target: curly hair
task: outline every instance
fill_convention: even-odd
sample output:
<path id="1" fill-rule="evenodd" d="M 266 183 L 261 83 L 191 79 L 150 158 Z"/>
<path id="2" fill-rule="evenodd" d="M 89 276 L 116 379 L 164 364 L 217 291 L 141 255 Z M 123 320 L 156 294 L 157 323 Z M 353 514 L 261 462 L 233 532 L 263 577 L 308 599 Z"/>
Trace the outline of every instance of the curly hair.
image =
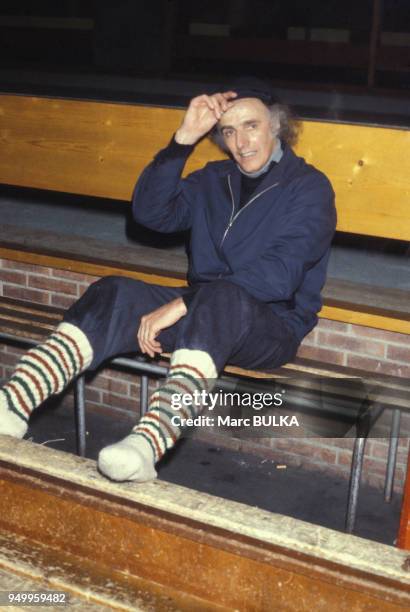
<path id="1" fill-rule="evenodd" d="M 297 143 L 299 135 L 301 131 L 301 123 L 288 106 L 280 103 L 278 103 L 271 105 L 265 105 L 271 116 L 273 125 L 279 122 L 279 131 L 274 135 L 277 137 L 284 143 L 292 147 Z M 207 136 L 224 152 L 228 152 L 224 139 L 219 127 L 219 121 Z"/>

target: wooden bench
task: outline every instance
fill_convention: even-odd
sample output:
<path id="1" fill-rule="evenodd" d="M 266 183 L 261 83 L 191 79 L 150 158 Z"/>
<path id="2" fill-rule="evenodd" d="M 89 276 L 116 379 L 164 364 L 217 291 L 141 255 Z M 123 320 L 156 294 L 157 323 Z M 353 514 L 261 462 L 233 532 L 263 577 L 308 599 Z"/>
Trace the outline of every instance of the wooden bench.
<path id="1" fill-rule="evenodd" d="M 132 105 L 7 95 L 0 95 L 2 162 L 0 166 L 0 182 L 9 185 L 106 198 L 129 201 L 136 178 L 158 149 L 166 144 L 180 122 L 184 111 L 175 109 Z M 410 234 L 410 217 L 408 175 L 406 164 L 410 132 L 403 130 L 306 121 L 297 152 L 326 173 L 333 183 L 337 195 L 338 231 L 408 241 Z M 166 285 L 180 285 L 184 274 L 179 262 L 167 256 L 161 259 L 155 250 L 138 265 L 111 260 L 105 256 L 91 256 L 73 240 L 74 245 L 44 244 L 42 232 L 31 240 L 20 240 L 16 235 L 0 238 L 0 257 L 14 261 L 36 264 L 96 275 L 118 274 Z M 408 311 L 398 309 L 377 307 L 359 300 L 360 287 L 350 291 L 349 299 L 344 298 L 336 282 L 328 292 L 339 297 L 327 296 L 320 317 L 391 331 L 410 334 L 410 316 Z M 0 329 L 5 337 L 41 340 L 39 329 L 48 330 L 57 322 L 61 312 L 13 303 L 3 299 L 2 306 L 9 314 L 0 318 Z M 343 370 L 304 360 L 286 367 L 287 374 L 306 373 L 321 376 L 362 376 L 363 372 Z M 358 437 L 354 455 L 348 514 L 348 530 L 352 531 L 365 437 Z M 185 174 L 221 156 L 220 152 L 207 141 L 203 141 L 190 158 Z M 231 374 L 257 378 L 272 375 L 227 368 Z M 389 463 L 390 495 L 396 445 L 392 443 Z M 394 383 L 405 404 L 406 381 L 399 380 Z M 392 440 L 397 440 L 398 422 L 397 413 Z M 142 255 L 150 250 L 146 247 L 139 247 Z M 392 406 L 385 395 L 382 400 Z M 141 388 L 146 395 L 146 383 Z M 142 407 L 147 404 L 143 396 Z"/>

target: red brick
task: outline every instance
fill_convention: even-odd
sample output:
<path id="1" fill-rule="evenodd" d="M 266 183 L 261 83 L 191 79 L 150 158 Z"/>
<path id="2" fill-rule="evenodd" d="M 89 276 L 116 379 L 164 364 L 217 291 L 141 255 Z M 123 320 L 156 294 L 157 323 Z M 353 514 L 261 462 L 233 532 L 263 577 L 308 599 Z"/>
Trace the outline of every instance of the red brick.
<path id="1" fill-rule="evenodd" d="M 57 279 L 47 278 L 39 276 L 35 276 L 29 275 L 28 280 L 28 285 L 31 287 L 64 294 L 78 296 L 78 288 L 77 284 Z"/>
<path id="2" fill-rule="evenodd" d="M 316 329 L 329 330 L 340 333 L 349 334 L 349 324 L 337 321 L 330 320 L 322 318 L 320 318 Z"/>
<path id="3" fill-rule="evenodd" d="M 86 387 L 85 396 L 87 402 L 101 403 L 102 396 L 101 392 L 93 388 L 92 388 L 87 385 Z"/>
<path id="4" fill-rule="evenodd" d="M 321 346 L 325 345 L 335 347 L 346 351 L 350 351 L 367 354 L 371 356 L 384 358 L 385 354 L 385 343 L 369 340 L 360 339 L 345 335 L 330 332 L 318 331 L 318 344 Z"/>
<path id="5" fill-rule="evenodd" d="M 135 384 L 139 384 L 140 376 L 136 372 L 128 371 L 117 369 L 108 369 L 110 370 L 104 368 L 103 370 L 99 370 L 104 372 L 104 376 L 113 378 L 115 380 L 119 380 Z"/>
<path id="6" fill-rule="evenodd" d="M 133 412 L 133 413 L 137 413 L 139 406 L 139 402 L 134 399 L 127 398 L 123 396 L 103 392 L 103 403 L 109 406 L 114 407 Z"/>
<path id="7" fill-rule="evenodd" d="M 14 344 L 10 344 L 12 345 L 7 345 L 5 348 L 5 352 L 9 354 L 14 354 L 12 355 L 20 356 L 26 352 L 28 348 L 24 348 L 20 345 Z"/>
<path id="8" fill-rule="evenodd" d="M 405 345 L 409 346 L 410 342 L 410 336 L 406 334 L 399 333 L 367 327 L 352 325 L 352 333 L 356 336 L 368 338 L 372 338 L 376 340 L 384 341 L 389 343 L 392 342 L 401 343 Z"/>
<path id="9" fill-rule="evenodd" d="M 343 451 L 339 450 L 337 454 L 337 458 L 336 463 L 339 465 L 349 467 L 351 466 L 352 458 L 352 453 L 348 451 L 344 450 Z"/>
<path id="10" fill-rule="evenodd" d="M 78 284 L 78 294 L 80 298 L 85 292 L 86 292 L 90 285 Z"/>
<path id="11" fill-rule="evenodd" d="M 388 443 L 381 440 L 377 441 L 376 440 L 368 441 L 367 448 L 370 452 L 370 455 L 375 458 L 386 460 L 388 455 Z"/>
<path id="12" fill-rule="evenodd" d="M 385 476 L 386 472 L 386 461 L 365 457 L 363 463 L 363 468 L 366 473 L 371 474 L 377 474 L 381 476 Z"/>
<path id="13" fill-rule="evenodd" d="M 388 345 L 387 350 L 387 358 L 391 360 L 404 362 L 409 363 L 410 361 L 410 345 L 407 347 L 402 346 Z"/>
<path id="14" fill-rule="evenodd" d="M 106 377 L 102 374 L 99 374 L 91 380 L 89 384 L 92 388 L 103 390 L 113 393 L 121 395 L 129 396 L 129 384 L 126 382 Z"/>
<path id="15" fill-rule="evenodd" d="M 82 282 L 88 284 L 99 280 L 99 277 L 94 276 L 66 270 L 58 269 L 52 269 L 52 275 L 54 278 L 65 279 L 69 279 L 78 282 Z"/>
<path id="16" fill-rule="evenodd" d="M 358 356 L 351 354 L 347 354 L 347 366 L 350 367 L 361 369 L 371 372 L 375 372 L 401 377 L 410 378 L 410 366 L 391 363 L 380 360 L 372 359 L 368 357 Z"/>
<path id="17" fill-rule="evenodd" d="M 0 269 L 0 281 L 4 283 L 10 283 L 23 286 L 26 286 L 27 282 L 27 277 L 25 273 L 19 271 Z"/>
<path id="18" fill-rule="evenodd" d="M 317 338 L 317 332 L 316 330 L 312 330 L 303 340 L 303 344 L 306 345 L 314 345 L 318 342 L 316 342 Z"/>
<path id="19" fill-rule="evenodd" d="M 6 353 L 2 353 L 0 360 L 3 367 L 8 365 L 14 367 L 20 357 L 19 355 L 8 354 Z"/>
<path id="20" fill-rule="evenodd" d="M 294 438 L 290 439 L 280 438 L 275 446 L 282 449 L 291 450 L 292 453 L 306 457 L 312 460 L 319 461 L 332 464 L 336 464 L 336 452 L 334 449 L 317 446 L 315 441 L 309 442 L 304 438 L 305 442 Z"/>
<path id="21" fill-rule="evenodd" d="M 49 304 L 50 298 L 49 294 L 45 292 L 19 287 L 5 285 L 3 288 L 3 295 L 7 297 L 29 301 L 41 304 Z"/>
<path id="22" fill-rule="evenodd" d="M 51 305 L 54 306 L 66 309 L 67 309 L 78 299 L 75 297 L 71 297 L 64 295 L 55 294 L 51 294 Z"/>
<path id="23" fill-rule="evenodd" d="M 324 348 L 318 347 L 301 346 L 298 351 L 298 356 L 302 358 L 307 358 L 334 364 L 343 365 L 344 361 L 344 353 L 340 351 L 336 351 Z"/>
<path id="24" fill-rule="evenodd" d="M 332 438 L 328 437 L 330 438 L 326 438 L 326 444 L 335 448 L 339 449 L 343 449 L 352 450 L 354 445 L 354 438 Z"/>
<path id="25" fill-rule="evenodd" d="M 407 437 L 400 437 L 399 440 L 398 444 L 398 448 L 403 450 L 404 452 L 408 452 L 410 448 L 410 439 Z M 403 421 L 403 417 L 408 417 L 409 421 L 410 420 L 410 416 L 407 412 L 407 414 L 402 414 L 402 419 Z"/>
<path id="26" fill-rule="evenodd" d="M 24 272 L 30 272 L 47 276 L 51 274 L 50 268 L 46 267 L 8 260 L 3 259 L 1 262 L 1 267 L 7 269 L 16 270 Z"/>

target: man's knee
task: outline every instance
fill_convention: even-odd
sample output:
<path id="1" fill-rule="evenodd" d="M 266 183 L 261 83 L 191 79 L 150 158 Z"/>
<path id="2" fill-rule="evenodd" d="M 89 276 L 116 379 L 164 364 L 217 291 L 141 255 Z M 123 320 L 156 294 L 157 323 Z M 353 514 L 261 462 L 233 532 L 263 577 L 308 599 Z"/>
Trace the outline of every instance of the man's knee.
<path id="1" fill-rule="evenodd" d="M 213 315 L 226 322 L 232 318 L 243 326 L 250 325 L 255 315 L 256 300 L 244 289 L 238 285 L 225 280 L 215 280 L 200 287 L 195 296 L 195 300 L 192 304 L 192 314 L 198 313 L 199 317 L 202 310 L 210 311 Z"/>
<path id="2" fill-rule="evenodd" d="M 102 320 L 118 306 L 132 300 L 133 295 L 135 300 L 136 292 L 145 284 L 139 281 L 118 276 L 106 276 L 91 284 L 81 298 L 74 303 L 67 311 L 64 317 L 65 321 L 71 322 L 81 327 L 83 321 L 95 319 Z"/>
<path id="3" fill-rule="evenodd" d="M 224 279 L 220 279 L 201 285 L 196 294 L 202 298 L 200 299 L 219 300 L 226 302 L 230 300 L 242 301 L 252 299 L 249 293 L 244 289 L 238 285 Z"/>

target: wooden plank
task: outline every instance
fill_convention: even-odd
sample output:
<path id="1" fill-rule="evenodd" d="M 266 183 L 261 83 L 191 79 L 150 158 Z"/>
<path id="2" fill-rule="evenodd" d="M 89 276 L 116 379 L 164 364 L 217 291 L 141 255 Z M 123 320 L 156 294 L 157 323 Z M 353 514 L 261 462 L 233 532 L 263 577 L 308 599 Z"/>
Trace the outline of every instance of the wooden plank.
<path id="1" fill-rule="evenodd" d="M 333 300 L 325 301 L 318 317 L 332 320 L 375 328 L 378 329 L 406 334 L 410 334 L 410 315 L 407 313 L 401 313 L 380 309 L 373 309 L 369 307 Z"/>
<path id="2" fill-rule="evenodd" d="M 25 313 L 29 316 L 32 314 L 56 321 L 61 319 L 66 309 L 40 304 L 36 304 L 2 296 L 0 298 L 0 305 L 3 310 L 19 313 Z"/>
<path id="3" fill-rule="evenodd" d="M 184 111 L 176 109 L 83 101 L 7 95 L 0 95 L 0 139 L 1 149 L 0 182 L 10 184 L 125 200 L 129 200 L 136 179 L 147 163 L 160 148 L 165 145 L 180 123 Z M 410 158 L 407 154 L 410 144 L 410 130 L 331 123 L 304 121 L 301 139 L 296 151 L 328 175 L 337 193 L 338 229 L 342 231 L 406 240 L 410 239 Z M 195 150 L 187 165 L 186 173 L 201 167 L 209 160 L 221 158 L 219 150 L 205 139 Z"/>
<path id="4" fill-rule="evenodd" d="M 131 585 L 143 580 L 145 585 L 156 584 L 165 593 L 169 590 L 201 599 L 206 603 L 246 611 L 313 609 L 318 612 L 371 610 L 389 612 L 404 610 L 410 603 L 408 576 L 402 567 L 407 553 L 387 546 L 239 504 L 159 481 L 139 485 L 111 483 L 97 473 L 93 462 L 25 441 L 3 438 L 0 442 L 0 524 L 3 529 L 38 545 L 50 546 L 57 560 L 65 555 L 75 555 L 80 569 L 90 563 L 94 565 L 94 575 L 109 570 L 114 585 L 117 577 L 127 577 Z M 47 575 L 55 581 L 54 562 Z"/>
<path id="5" fill-rule="evenodd" d="M 133 278 L 154 284 L 158 284 L 166 286 L 180 286 L 188 284 L 180 279 L 151 274 L 147 274 L 134 270 L 126 270 L 122 268 L 110 267 L 62 258 L 42 255 L 35 253 L 22 252 L 11 249 L 0 248 L 0 257 L 14 261 L 52 267 L 90 275 L 103 276 L 114 274 L 121 276 Z M 349 307 L 328 306 L 324 304 L 319 316 L 326 319 L 349 323 L 406 334 L 410 334 L 410 321 L 398 318 L 400 315 L 396 314 L 396 318 L 392 318 L 355 310 L 355 304 Z"/>
<path id="6" fill-rule="evenodd" d="M 96 276 L 118 275 L 142 280 L 148 283 L 175 287 L 182 286 L 186 286 L 187 282 L 180 279 L 158 274 L 152 274 L 129 268 L 117 266 L 111 266 L 70 259 L 62 257 L 22 251 L 6 248 L 0 248 L 0 257 L 14 261 L 66 270 L 89 275 Z"/>
<path id="7" fill-rule="evenodd" d="M 124 269 L 124 267 L 108 266 L 54 256 L 44 255 L 38 253 L 21 251 L 14 249 L 0 248 L 0 257 L 14 261 L 44 266 L 97 276 L 117 275 L 142 280 L 148 283 L 174 287 L 187 285 L 187 281 L 157 274 L 149 274 L 133 269 Z M 377 314 L 376 309 L 372 312 L 368 312 L 364 306 L 344 303 L 343 307 L 335 302 L 331 305 L 327 305 L 325 300 L 324 306 L 319 314 L 322 318 L 380 329 L 405 334 L 410 334 L 410 323 L 408 313 L 398 313 L 393 311 Z"/>
<path id="8" fill-rule="evenodd" d="M 39 341 L 43 341 L 55 327 L 54 324 L 39 326 L 34 325 L 28 322 L 25 323 L 20 321 L 11 321 L 0 316 L 0 328 L 2 333 L 11 335 L 23 339 L 31 339 Z"/>

